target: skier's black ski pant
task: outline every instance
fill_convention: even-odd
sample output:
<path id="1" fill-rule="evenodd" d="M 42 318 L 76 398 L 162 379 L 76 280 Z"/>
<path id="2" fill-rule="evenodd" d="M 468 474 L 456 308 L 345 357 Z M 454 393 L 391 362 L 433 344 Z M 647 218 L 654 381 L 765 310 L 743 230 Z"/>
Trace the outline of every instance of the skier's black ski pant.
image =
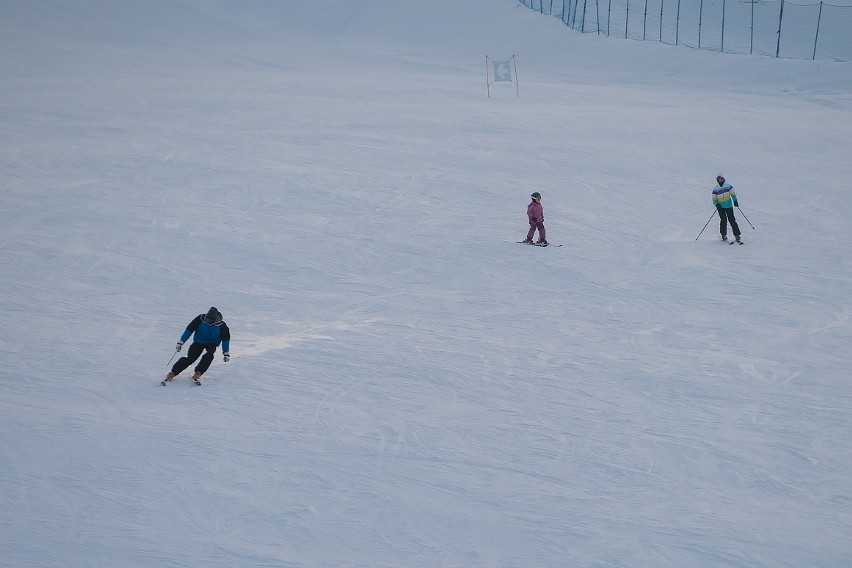
<path id="1" fill-rule="evenodd" d="M 720 234 L 723 236 L 727 235 L 727 227 L 729 221 L 734 235 L 734 237 L 740 237 L 741 233 L 735 218 L 733 208 L 729 208 L 719 207 L 718 209 L 720 220 Z"/>
<path id="2" fill-rule="evenodd" d="M 179 359 L 172 368 L 172 373 L 178 375 L 189 366 L 197 360 L 202 353 L 206 350 L 206 352 L 194 370 L 200 374 L 204 374 L 207 370 L 212 362 L 217 348 L 217 344 L 202 344 L 194 342 L 188 347 L 187 355 Z"/>

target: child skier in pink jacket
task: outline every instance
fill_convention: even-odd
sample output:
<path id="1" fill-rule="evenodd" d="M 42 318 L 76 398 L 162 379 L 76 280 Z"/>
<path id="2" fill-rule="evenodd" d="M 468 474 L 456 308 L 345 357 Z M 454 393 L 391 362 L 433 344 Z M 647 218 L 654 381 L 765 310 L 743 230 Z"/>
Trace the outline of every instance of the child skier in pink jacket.
<path id="1" fill-rule="evenodd" d="M 533 244 L 533 239 L 536 229 L 539 231 L 539 238 L 536 244 L 543 245 L 548 245 L 545 237 L 545 233 L 543 208 L 541 204 L 541 195 L 538 191 L 531 194 L 532 201 L 527 208 L 527 212 L 530 228 L 526 238 L 523 242 L 529 244 Z"/>

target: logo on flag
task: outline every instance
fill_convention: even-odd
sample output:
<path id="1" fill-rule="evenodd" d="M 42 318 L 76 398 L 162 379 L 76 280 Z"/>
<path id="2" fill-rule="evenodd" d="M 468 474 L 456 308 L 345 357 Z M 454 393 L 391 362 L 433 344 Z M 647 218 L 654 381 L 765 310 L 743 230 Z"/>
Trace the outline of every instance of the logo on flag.
<path id="1" fill-rule="evenodd" d="M 507 81 L 512 82 L 511 65 L 511 61 L 492 61 L 493 67 L 494 82 Z"/>

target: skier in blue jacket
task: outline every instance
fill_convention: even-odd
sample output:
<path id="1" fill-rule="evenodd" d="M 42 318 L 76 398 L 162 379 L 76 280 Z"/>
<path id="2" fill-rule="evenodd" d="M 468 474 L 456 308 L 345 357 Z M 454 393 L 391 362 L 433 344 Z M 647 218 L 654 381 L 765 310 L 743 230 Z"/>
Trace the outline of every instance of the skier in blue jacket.
<path id="1" fill-rule="evenodd" d="M 227 324 L 223 321 L 221 313 L 215 307 L 211 307 L 206 314 L 199 314 L 187 326 L 176 345 L 176 352 L 180 351 L 185 341 L 194 333 L 193 342 L 188 349 L 187 355 L 179 359 L 173 366 L 163 383 L 170 381 L 198 359 L 204 351 L 204 354 L 199 363 L 195 368 L 192 378 L 196 383 L 200 385 L 200 378 L 206 372 L 213 360 L 217 348 L 221 342 L 223 351 L 224 361 L 228 362 L 230 358 L 229 352 L 230 332 Z"/>

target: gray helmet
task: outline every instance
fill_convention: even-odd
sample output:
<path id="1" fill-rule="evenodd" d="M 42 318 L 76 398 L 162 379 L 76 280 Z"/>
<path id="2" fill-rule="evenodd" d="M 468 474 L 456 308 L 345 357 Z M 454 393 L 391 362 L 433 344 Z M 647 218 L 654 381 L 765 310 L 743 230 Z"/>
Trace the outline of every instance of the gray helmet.
<path id="1" fill-rule="evenodd" d="M 204 317 L 204 321 L 209 325 L 217 325 L 222 322 L 222 316 L 220 312 L 215 307 L 211 307 L 208 311 Z"/>
<path id="2" fill-rule="evenodd" d="M 540 200 L 541 198 L 541 194 L 538 192 L 533 192 L 530 197 L 536 200 Z"/>

